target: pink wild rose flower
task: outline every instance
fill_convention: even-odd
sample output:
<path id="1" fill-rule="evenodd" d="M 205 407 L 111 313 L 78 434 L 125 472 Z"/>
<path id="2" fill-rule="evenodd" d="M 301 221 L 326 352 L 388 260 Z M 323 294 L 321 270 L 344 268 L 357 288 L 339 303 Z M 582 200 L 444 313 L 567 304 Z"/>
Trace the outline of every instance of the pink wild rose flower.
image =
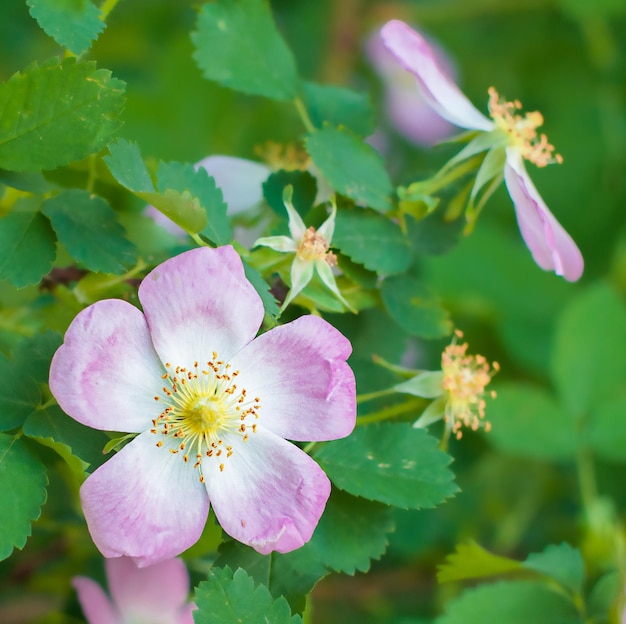
<path id="1" fill-rule="evenodd" d="M 435 111 L 445 119 L 462 128 L 479 131 L 478 135 L 457 158 L 472 156 L 484 150 L 490 150 L 492 157 L 487 156 L 485 162 L 492 169 L 495 162 L 502 162 L 502 168 L 489 177 L 502 176 L 515 207 L 517 220 L 522 236 L 536 263 L 544 270 L 550 270 L 570 281 L 576 281 L 581 277 L 584 265 L 582 255 L 572 239 L 546 206 L 527 173 L 523 160 L 528 160 L 540 167 L 562 161 L 544 134 L 538 135 L 536 130 L 543 122 L 543 116 L 537 112 L 527 113 L 524 117 L 516 113 L 522 107 L 519 102 L 503 102 L 493 87 L 489 89 L 489 108 L 491 119 L 482 114 L 447 76 L 441 69 L 433 52 L 421 35 L 399 20 L 392 20 L 383 26 L 381 33 L 384 43 L 405 69 L 415 76 L 420 90 Z"/>
<path id="2" fill-rule="evenodd" d="M 186 252 L 157 266 L 141 283 L 138 294 L 144 313 L 123 300 L 100 300 L 76 315 L 51 363 L 50 388 L 62 409 L 80 423 L 98 429 L 138 433 L 131 442 L 90 475 L 80 489 L 81 503 L 93 541 L 105 557 L 129 556 L 141 567 L 176 556 L 200 539 L 210 505 L 225 532 L 262 553 L 292 551 L 310 540 L 330 493 L 330 482 L 316 462 L 289 441 L 321 441 L 346 437 L 354 428 L 356 413 L 354 374 L 346 362 L 351 350 L 350 342 L 326 321 L 310 314 L 255 338 L 264 316 L 262 300 L 245 277 L 241 259 L 230 245 L 216 249 L 200 248 Z"/>
<path id="3" fill-rule="evenodd" d="M 181 559 L 170 559 L 145 568 L 138 568 L 131 559 L 124 557 L 105 560 L 106 575 L 111 596 L 110 599 L 100 585 L 90 578 L 80 576 L 73 579 L 73 585 L 77 592 L 79 601 L 88 624 L 194 624 L 192 611 L 196 608 L 194 604 L 187 601 L 189 590 L 189 575 Z"/>

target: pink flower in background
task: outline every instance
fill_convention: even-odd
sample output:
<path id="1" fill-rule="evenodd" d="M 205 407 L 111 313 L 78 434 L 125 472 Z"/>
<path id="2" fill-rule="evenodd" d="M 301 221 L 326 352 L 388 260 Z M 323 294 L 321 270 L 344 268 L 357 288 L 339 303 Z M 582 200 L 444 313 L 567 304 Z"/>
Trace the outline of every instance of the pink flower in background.
<path id="1" fill-rule="evenodd" d="M 195 608 L 194 604 L 187 601 L 189 590 L 189 579 L 186 567 L 181 559 L 170 559 L 146 568 L 138 568 L 131 559 L 124 557 L 105 560 L 106 574 L 111 597 L 107 596 L 101 586 L 90 578 L 80 576 L 73 579 L 73 585 L 77 592 L 79 601 L 88 624 L 194 624 L 192 612 Z"/>
<path id="2" fill-rule="evenodd" d="M 524 160 L 528 160 L 540 167 L 562 160 L 544 134 L 538 135 L 536 130 L 544 121 L 539 112 L 528 113 L 523 117 L 516 112 L 522 107 L 519 102 L 503 102 L 493 87 L 489 89 L 489 108 L 491 119 L 483 116 L 441 69 L 433 52 L 422 36 L 401 21 L 392 20 L 382 28 L 381 35 L 385 44 L 407 71 L 414 75 L 424 97 L 438 114 L 457 126 L 480 132 L 452 162 L 458 163 L 483 151 L 488 152 L 478 174 L 474 193 L 491 182 L 499 183 L 503 178 L 514 204 L 521 233 L 537 264 L 544 270 L 550 270 L 570 281 L 577 281 L 582 275 L 584 263 L 578 247 L 548 209 L 533 184 L 525 168 Z"/>
<path id="3" fill-rule="evenodd" d="M 254 338 L 265 315 L 259 295 L 245 277 L 242 262 L 231 246 L 216 249 L 198 248 L 165 261 L 145 277 L 138 292 L 144 313 L 123 300 L 102 300 L 90 306 L 75 317 L 51 363 L 50 388 L 62 409 L 77 421 L 97 429 L 138 433 L 137 437 L 87 478 L 81 489 L 81 501 L 92 539 L 105 557 L 131 556 L 141 567 L 174 557 L 195 543 L 201 535 L 211 503 L 221 526 L 229 535 L 262 553 L 291 551 L 309 541 L 330 493 L 330 483 L 316 462 L 287 440 L 318 441 L 342 438 L 353 430 L 356 415 L 354 374 L 345 361 L 351 352 L 350 342 L 324 319 L 308 315 Z"/>
<path id="4" fill-rule="evenodd" d="M 385 90 L 386 114 L 395 130 L 407 139 L 419 145 L 431 146 L 450 136 L 454 130 L 452 124 L 435 112 L 419 88 L 399 63 L 397 59 L 386 47 L 379 30 L 367 40 L 366 54 L 383 82 Z M 454 75 L 451 64 L 442 51 L 436 49 L 434 52 L 445 74 L 449 76 Z"/>

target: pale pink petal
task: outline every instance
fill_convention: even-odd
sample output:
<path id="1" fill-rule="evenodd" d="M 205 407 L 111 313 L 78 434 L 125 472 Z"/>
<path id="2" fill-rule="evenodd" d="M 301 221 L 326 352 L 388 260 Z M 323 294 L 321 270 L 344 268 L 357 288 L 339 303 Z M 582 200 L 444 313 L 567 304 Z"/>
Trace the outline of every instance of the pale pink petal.
<path id="1" fill-rule="evenodd" d="M 272 172 L 271 168 L 264 164 L 249 160 L 230 156 L 214 155 L 206 158 L 197 163 L 194 167 L 205 169 L 215 180 L 216 184 L 222 191 L 224 200 L 228 207 L 228 214 L 235 214 L 253 207 L 263 200 L 263 191 L 262 186 Z"/>
<path id="2" fill-rule="evenodd" d="M 140 567 L 152 565 L 180 554 L 199 539 L 207 518 L 209 503 L 205 490 L 199 479 L 199 474 L 190 463 L 184 463 L 180 453 L 175 455 L 170 452 L 167 438 L 162 448 L 156 447 L 156 436 L 149 432 L 141 434 L 87 478 L 80 490 L 82 507 L 93 541 L 105 557 L 132 557 Z"/>
<path id="3" fill-rule="evenodd" d="M 255 433 L 251 432 L 245 443 L 239 435 L 231 434 L 224 435 L 224 444 L 232 445 L 232 456 L 224 458 L 220 470 L 218 461 L 203 462 L 203 469 L 206 479 L 205 484 L 213 505 L 214 512 L 222 528 L 232 537 L 252 547 L 263 555 L 275 551 L 285 553 L 300 547 L 309 540 L 323 511 L 330 492 L 330 482 L 317 463 L 297 447 L 259 426 Z"/>
<path id="4" fill-rule="evenodd" d="M 550 270 L 570 281 L 577 281 L 582 275 L 584 263 L 581 253 L 573 240 L 552 214 L 544 202 L 527 173 L 521 155 L 513 148 L 507 148 L 507 157 L 504 174 L 506 186 L 514 204 L 518 223 L 521 233 L 536 263 L 544 270 Z"/>
<path id="5" fill-rule="evenodd" d="M 132 620 L 132 616 L 141 621 L 160 621 L 173 623 L 187 600 L 189 592 L 189 576 L 183 560 L 177 558 L 165 560 L 147 567 L 140 568 L 128 557 L 106 559 L 106 566 L 109 589 L 113 600 L 120 612 L 124 614 L 128 620 Z"/>
<path id="6" fill-rule="evenodd" d="M 65 334 L 64 343 L 56 352 L 51 363 L 49 381 L 51 391 L 63 410 L 74 419 L 96 429 L 130 432 L 139 432 L 147 429 L 161 411 L 154 398 L 162 386 L 161 377 L 164 369 L 152 345 L 145 318 L 137 308 L 122 300 L 104 300 L 91 305 L 76 316 Z"/>
<path id="7" fill-rule="evenodd" d="M 116 610 L 100 585 L 91 579 L 86 577 L 79 576 L 72 579 L 72 584 L 77 593 L 78 600 L 88 624 L 122 624 L 122 620 L 120 615 Z"/>
<path id="8" fill-rule="evenodd" d="M 175 619 L 175 624 L 194 624 L 193 611 L 197 610 L 197 606 L 193 603 L 189 603 L 184 607 L 178 615 L 176 621 Z"/>
<path id="9" fill-rule="evenodd" d="M 383 26 L 380 33 L 386 46 L 395 56 L 402 66 L 416 77 L 424 96 L 430 104 L 443 118 L 460 127 L 471 129 L 491 131 L 495 124 L 477 110 L 474 106 L 452 81 L 445 74 L 439 66 L 433 52 L 421 35 L 400 20 L 392 20 Z"/>
<path id="10" fill-rule="evenodd" d="M 351 352 L 350 342 L 334 327 L 319 317 L 308 315 L 263 334 L 242 350 L 231 362 L 234 368 L 240 370 L 239 383 L 247 390 L 247 397 L 260 397 L 259 424 L 284 438 L 301 441 L 329 440 L 344 437 L 353 430 L 356 416 L 356 395 L 354 374 L 346 362 Z"/>
<path id="11" fill-rule="evenodd" d="M 245 277 L 242 262 L 236 251 L 230 245 L 214 249 L 203 247 L 186 252 L 164 262 L 145 277 L 139 288 L 139 298 L 143 306 L 154 346 L 164 362 L 177 366 L 192 367 L 195 361 L 205 363 L 213 358 L 212 353 L 216 352 L 220 359 L 227 360 L 253 339 L 262 321 L 264 313 L 260 297 Z"/>

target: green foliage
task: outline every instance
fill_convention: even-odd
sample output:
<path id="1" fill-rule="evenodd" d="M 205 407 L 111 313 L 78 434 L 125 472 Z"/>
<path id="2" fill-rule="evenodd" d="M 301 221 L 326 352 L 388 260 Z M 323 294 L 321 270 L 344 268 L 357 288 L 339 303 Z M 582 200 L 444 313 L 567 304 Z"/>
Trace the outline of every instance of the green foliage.
<path id="1" fill-rule="evenodd" d="M 459 597 L 447 603 L 446 614 L 435 620 L 435 624 L 484 624 L 488 622 L 500 622 L 508 624 L 527 624 L 531 621 L 535 624 L 582 624 L 583 620 L 570 599 L 542 583 L 534 581 L 524 581 L 510 582 L 506 581 L 487 585 L 483 585 L 465 592 Z"/>
<path id="2" fill-rule="evenodd" d="M 27 0 L 31 15 L 36 19 L 42 29 L 60 45 L 68 49 L 75 55 L 79 55 L 88 49 L 104 28 L 105 24 L 100 18 L 100 10 L 89 0 Z"/>
<path id="3" fill-rule="evenodd" d="M 234 573 L 227 567 L 222 569 L 213 568 L 209 571 L 207 580 L 200 583 L 196 590 L 195 597 L 195 602 L 198 608 L 193 614 L 195 624 L 232 624 L 236 622 L 263 622 L 267 624 L 298 624 L 302 621 L 299 615 L 291 616 L 289 605 L 284 598 L 273 599 L 268 589 L 261 585 L 256 588 L 252 578 L 242 569 L 238 569 Z"/>
<path id="4" fill-rule="evenodd" d="M 486 577 L 520 571 L 523 567 L 520 562 L 491 553 L 472 540 L 457 546 L 456 552 L 448 556 L 445 563 L 439 566 L 437 578 L 440 583 Z"/>
<path id="5" fill-rule="evenodd" d="M 8 358 L 0 353 L 0 431 L 8 431 L 21 425 L 26 418 L 41 401 L 41 393 L 36 383 L 28 373 L 28 368 Z"/>
<path id="6" fill-rule="evenodd" d="M 203 5 L 198 15 L 197 30 L 191 35 L 195 48 L 194 58 L 206 78 L 245 93 L 259 95 L 278 100 L 292 100 L 297 94 L 297 70 L 291 52 L 276 29 L 268 4 L 262 0 L 218 0 Z"/>
<path id="7" fill-rule="evenodd" d="M 424 283 L 417 279 L 408 275 L 400 275 L 386 278 L 383 282 L 381 289 L 381 294 L 384 305 L 391 318 L 399 324 L 405 331 L 411 335 L 429 339 L 447 336 L 452 332 L 453 327 L 448 313 L 441 305 L 438 299 Z"/>
<path id="8" fill-rule="evenodd" d="M 43 276 L 49 272 L 56 255 L 55 238 L 49 222 L 40 214 L 38 201 L 33 198 L 20 198 L 8 215 L 0 219 L 0 279 L 6 279 L 19 288 L 39 282 Z"/>
<path id="9" fill-rule="evenodd" d="M 59 240 L 66 248 L 73 258 L 92 271 L 115 274 L 122 274 L 128 266 L 137 261 L 135 247 L 126 239 L 124 230 L 117 220 L 115 213 L 107 202 L 102 198 L 78 189 L 72 189 L 61 193 L 43 203 L 42 211 L 50 220 Z"/>
<path id="10" fill-rule="evenodd" d="M 281 170 L 271 174 L 263 185 L 263 195 L 269 206 L 280 216 L 287 219 L 287 214 L 283 200 L 283 195 L 285 187 L 291 185 L 293 188 L 292 200 L 294 208 L 303 218 L 313 206 L 317 192 L 317 184 L 315 179 L 309 172 L 297 170 L 291 171 Z"/>
<path id="11" fill-rule="evenodd" d="M 381 158 L 377 152 L 360 137 L 347 128 L 326 125 L 321 129 L 310 133 L 306 139 L 306 148 L 315 164 L 334 189 L 357 202 L 383 213 L 387 212 L 391 209 L 390 199 L 392 185 Z"/>
<path id="12" fill-rule="evenodd" d="M 344 126 L 361 136 L 368 136 L 375 131 L 374 114 L 369 97 L 365 94 L 341 87 L 304 82 L 302 86 L 303 95 L 312 121 L 316 128 L 322 129 L 326 123 L 339 127 Z"/>
<path id="13" fill-rule="evenodd" d="M 41 508 L 46 498 L 47 477 L 43 463 L 32 455 L 21 439 L 0 433 L 0 481 L 3 485 L 0 489 L 0 544 L 0 561 L 10 556 L 14 548 L 23 548 L 31 531 L 31 522 L 39 517 Z"/>
<path id="14" fill-rule="evenodd" d="M 265 313 L 275 320 L 280 316 L 280 309 L 274 296 L 271 292 L 269 286 L 260 273 L 244 260 L 243 264 L 246 277 L 254 287 L 261 298 L 264 307 Z"/>
<path id="15" fill-rule="evenodd" d="M 0 88 L 0 167 L 16 171 L 35 171 L 41 169 L 52 169 L 86 157 L 105 146 L 120 126 L 119 118 L 124 104 L 124 83 L 111 77 L 111 71 L 97 68 L 95 62 L 78 62 L 71 57 L 59 63 L 58 59 L 51 59 L 41 65 L 33 64 L 21 73 L 16 73 Z"/>
<path id="16" fill-rule="evenodd" d="M 437 441 L 422 429 L 416 429 L 406 423 L 385 423 L 358 427 L 350 437 L 325 444 L 316 454 L 316 458 L 331 480 L 340 488 L 354 495 L 399 507 L 415 509 L 433 507 L 458 492 L 452 472 L 448 468 L 451 458 L 437 448 Z"/>
<path id="17" fill-rule="evenodd" d="M 557 545 L 549 545 L 542 553 L 531 553 L 522 565 L 526 568 L 530 569 L 555 579 L 569 591 L 576 594 L 581 592 L 584 579 L 584 565 L 580 551 L 565 543 Z"/>
<path id="18" fill-rule="evenodd" d="M 333 246 L 339 249 L 357 263 L 363 264 L 366 268 L 381 274 L 387 275 L 405 272 L 411 264 L 411 250 L 399 227 L 388 219 L 371 211 L 353 209 L 351 210 L 341 210 L 337 213 L 333 241 Z"/>

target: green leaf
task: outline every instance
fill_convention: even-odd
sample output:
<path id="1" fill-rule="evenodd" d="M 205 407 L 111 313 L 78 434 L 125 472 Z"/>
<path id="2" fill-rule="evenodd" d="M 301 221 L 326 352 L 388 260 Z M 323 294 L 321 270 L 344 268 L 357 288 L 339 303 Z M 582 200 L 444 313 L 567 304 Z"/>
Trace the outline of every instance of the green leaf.
<path id="1" fill-rule="evenodd" d="M 39 282 L 43 276 L 49 272 L 56 255 L 56 247 L 54 234 L 47 219 L 42 216 L 39 211 L 39 201 L 35 198 L 22 198 L 16 203 L 11 211 L 7 216 L 0 218 L 0 279 L 7 279 L 10 283 L 19 288 Z"/>
<path id="2" fill-rule="evenodd" d="M 390 196 L 393 189 L 382 159 L 375 149 L 365 142 L 362 138 L 345 128 L 338 128 L 328 125 L 322 129 L 311 133 L 306 137 L 306 148 L 314 163 L 335 190 L 359 203 L 384 213 L 391 209 Z"/>
<path id="3" fill-rule="evenodd" d="M 435 620 L 435 624 L 484 624 L 488 623 L 525 624 L 582 624 L 583 620 L 568 597 L 544 584 L 536 581 L 506 581 L 481 586 L 466 591 L 446 605 L 446 613 Z"/>
<path id="4" fill-rule="evenodd" d="M 51 169 L 82 159 L 104 147 L 121 125 L 119 120 L 124 104 L 124 83 L 111 77 L 111 71 L 97 68 L 94 62 L 77 62 L 71 57 L 60 63 L 54 58 L 40 66 L 33 64 L 22 73 L 16 73 L 0 88 L 0 167 L 17 171 Z"/>
<path id="5" fill-rule="evenodd" d="M 264 307 L 265 313 L 275 320 L 280 316 L 280 309 L 274 296 L 271 292 L 269 286 L 260 273 L 253 267 L 243 260 L 244 273 L 246 277 L 254 287 L 261 298 Z"/>
<path id="6" fill-rule="evenodd" d="M 41 393 L 37 384 L 25 371 L 23 366 L 16 365 L 15 361 L 8 358 L 0 353 L 0 431 L 7 431 L 19 427 L 33 410 L 41 401 Z"/>
<path id="7" fill-rule="evenodd" d="M 89 0 L 27 0 L 31 15 L 36 19 L 42 29 L 60 45 L 68 49 L 74 54 L 78 56 L 88 49 L 104 28 L 105 24 L 100 18 L 100 10 Z"/>
<path id="8" fill-rule="evenodd" d="M 315 179 L 309 172 L 297 170 L 291 171 L 281 170 L 271 174 L 263 185 L 263 195 L 269 206 L 280 216 L 287 219 L 287 212 L 283 200 L 283 195 L 285 187 L 289 185 L 293 186 L 293 194 L 292 199 L 294 208 L 303 218 L 313 206 L 317 192 L 317 183 Z"/>
<path id="9" fill-rule="evenodd" d="M 46 491 L 47 479 L 44 465 L 28 451 L 22 440 L 0 433 L 0 487 L 0 541 L 0 561 L 9 557 L 16 546 L 19 550 L 25 545 L 27 537 L 31 535 L 31 522 L 39 517 L 41 508 L 46 499 Z"/>
<path id="10" fill-rule="evenodd" d="M 114 178 L 123 186 L 130 191 L 138 195 L 156 193 L 151 177 L 141 157 L 139 148 L 136 144 L 119 138 L 108 146 L 109 154 L 103 158 Z"/>
<path id="11" fill-rule="evenodd" d="M 530 554 L 522 565 L 526 568 L 546 575 L 556 580 L 572 593 L 577 594 L 581 592 L 584 579 L 584 564 L 580 551 L 566 543 L 562 543 L 558 545 L 549 545 L 543 552 Z"/>
<path id="12" fill-rule="evenodd" d="M 50 363 L 53 355 L 62 343 L 62 337 L 59 333 L 52 331 L 47 331 L 44 333 L 36 334 L 29 338 L 21 341 L 13 353 L 14 363 L 14 367 L 30 377 L 38 383 L 47 383 L 48 379 Z"/>
<path id="13" fill-rule="evenodd" d="M 494 400 L 489 400 L 486 412 L 492 427 L 487 439 L 491 444 L 503 452 L 529 458 L 557 460 L 570 459 L 574 457 L 578 448 L 578 437 L 574 421 L 564 409 L 549 395 L 544 391 L 527 383 L 504 383 L 496 387 L 497 395 Z"/>
<path id="14" fill-rule="evenodd" d="M 195 49 L 194 58 L 206 78 L 245 93 L 259 95 L 278 100 L 289 100 L 295 98 L 297 91 L 297 72 L 294 60 L 291 52 L 276 29 L 268 3 L 261 0 L 218 0 L 202 6 L 198 16 L 197 29 L 191 36 Z"/>
<path id="15" fill-rule="evenodd" d="M 553 356 L 551 364 L 553 377 L 560 394 L 571 413 L 578 421 L 595 406 L 611 400 L 626 386 L 624 374 L 626 370 L 626 310 L 619 297 L 611 287 L 605 284 L 599 284 L 583 292 L 569 303 L 558 322 Z"/>
<path id="16" fill-rule="evenodd" d="M 315 84 L 311 82 L 304 82 L 301 87 L 311 120 L 317 129 L 321 129 L 326 121 L 335 126 L 345 126 L 360 136 L 367 136 L 373 133 L 375 129 L 374 112 L 368 95 L 364 94 L 342 87 Z"/>
<path id="17" fill-rule="evenodd" d="M 198 608 L 193 614 L 195 624 L 233 624 L 239 622 L 274 624 L 296 624 L 302 621 L 298 615 L 291 616 L 289 604 L 283 597 L 273 600 L 268 588 L 262 585 L 255 587 L 254 580 L 241 568 L 234 573 L 227 567 L 221 569 L 213 567 L 209 570 L 208 580 L 200 583 L 196 589 L 194 601 Z"/>
<path id="18" fill-rule="evenodd" d="M 607 402 L 594 407 L 586 423 L 585 439 L 598 457 L 612 461 L 626 463 L 626 417 L 626 391 L 623 391 L 616 397 Z"/>
<path id="19" fill-rule="evenodd" d="M 356 209 L 341 209 L 337 214 L 332 245 L 356 262 L 375 272 L 385 275 L 401 273 L 407 270 L 412 260 L 411 250 L 408 242 L 397 225 L 388 219 L 371 211 Z"/>
<path id="20" fill-rule="evenodd" d="M 443 308 L 438 299 L 423 282 L 409 275 L 399 275 L 386 278 L 382 283 L 381 294 L 384 305 L 391 318 L 403 329 L 411 335 L 429 339 L 447 336 L 452 332 L 453 326 L 448 311 Z"/>
<path id="21" fill-rule="evenodd" d="M 456 553 L 446 556 L 446 562 L 438 567 L 437 580 L 441 583 L 461 580 L 474 579 L 518 571 L 522 569 L 522 564 L 515 560 L 493 554 L 483 548 L 473 540 L 466 543 L 457 545 Z"/>
<path id="22" fill-rule="evenodd" d="M 333 482 L 342 489 L 354 495 L 399 507 L 416 509 L 435 506 L 456 493 L 459 489 L 454 482 L 454 476 L 448 467 L 451 457 L 439 450 L 437 440 L 421 429 L 416 429 L 407 423 L 385 423 L 358 427 L 348 438 L 327 443 L 315 454 L 316 459 Z"/>
<path id="23" fill-rule="evenodd" d="M 423 219 L 417 220 L 407 217 L 408 235 L 416 254 L 440 255 L 449 251 L 458 243 L 465 225 L 465 219 L 461 218 L 450 221 L 445 219 L 445 211 L 437 210 Z"/>
<path id="24" fill-rule="evenodd" d="M 115 213 L 106 200 L 79 189 L 72 189 L 61 193 L 45 201 L 41 210 L 50 220 L 59 240 L 66 248 L 72 257 L 91 271 L 113 274 L 120 274 L 126 272 L 126 267 L 136 262 L 136 251 L 134 246 L 126 239 L 124 229 L 119 223 Z"/>

